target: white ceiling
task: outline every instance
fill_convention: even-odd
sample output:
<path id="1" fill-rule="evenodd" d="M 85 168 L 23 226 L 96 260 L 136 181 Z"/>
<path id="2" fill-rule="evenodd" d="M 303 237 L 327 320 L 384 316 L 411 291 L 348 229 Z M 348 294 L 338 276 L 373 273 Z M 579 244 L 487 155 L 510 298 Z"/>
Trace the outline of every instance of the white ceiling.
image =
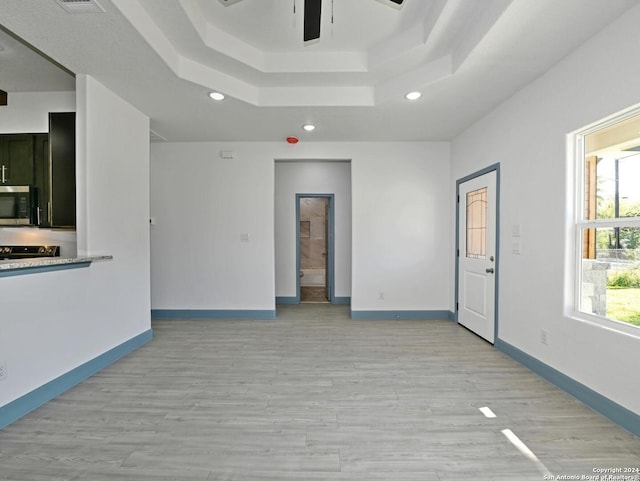
<path id="1" fill-rule="evenodd" d="M 41 54 L 27 47 L 17 38 L 0 28 L 0 89 L 9 92 L 30 92 L 43 90 L 48 91 L 52 85 L 55 90 L 64 91 L 75 90 L 75 79 L 73 73 L 66 71 Z"/>
<path id="2" fill-rule="evenodd" d="M 243 0 L 225 7 L 217 0 L 98 0 L 105 13 L 70 15 L 53 0 L 1 0 L 0 23 L 71 72 L 90 74 L 151 117 L 152 130 L 168 141 L 278 141 L 295 134 L 303 141 L 376 141 L 449 140 L 548 69 L 640 0 L 405 0 L 403 8 L 394 8 L 384 0 L 323 0 L 321 39 L 306 46 L 302 40 L 303 0 Z M 0 89 L 10 92 L 68 90 L 73 88 L 70 75 L 24 48 L 10 36 L 0 34 Z M 206 94 L 214 89 L 228 95 L 225 101 L 214 104 Z M 404 93 L 418 89 L 424 94 L 416 103 L 404 100 Z M 309 121 L 318 127 L 313 133 L 303 132 L 301 126 Z"/>

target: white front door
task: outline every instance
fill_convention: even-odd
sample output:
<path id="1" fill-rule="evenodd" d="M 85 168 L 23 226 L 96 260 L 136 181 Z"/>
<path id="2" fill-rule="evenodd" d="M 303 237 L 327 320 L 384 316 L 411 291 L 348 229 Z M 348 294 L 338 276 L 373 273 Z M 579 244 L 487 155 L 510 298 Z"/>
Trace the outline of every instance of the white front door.
<path id="1" fill-rule="evenodd" d="M 493 344 L 495 339 L 496 239 L 496 172 L 495 170 L 459 184 L 458 215 L 459 222 L 458 251 L 458 322 Z"/>

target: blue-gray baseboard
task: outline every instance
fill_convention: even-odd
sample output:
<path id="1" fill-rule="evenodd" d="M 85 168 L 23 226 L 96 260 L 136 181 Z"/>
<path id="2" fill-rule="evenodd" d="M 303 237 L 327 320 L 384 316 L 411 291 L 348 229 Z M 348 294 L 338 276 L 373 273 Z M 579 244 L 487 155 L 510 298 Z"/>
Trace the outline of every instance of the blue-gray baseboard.
<path id="1" fill-rule="evenodd" d="M 290 297 L 286 296 L 279 296 L 281 297 L 276 297 L 276 305 L 295 305 L 300 303 L 300 299 L 298 297 L 294 296 Z"/>
<path id="2" fill-rule="evenodd" d="M 636 436 L 640 437 L 640 415 L 635 413 L 562 373 L 504 341 L 498 339 L 495 343 L 495 347 L 534 372 L 574 397 L 597 412 L 608 418 Z"/>
<path id="3" fill-rule="evenodd" d="M 210 310 L 188 309 L 152 309 L 151 316 L 154 319 L 174 319 L 178 320 L 193 319 L 253 319 L 257 320 L 270 319 L 275 319 L 276 315 L 275 310 Z"/>
<path id="4" fill-rule="evenodd" d="M 351 310 L 351 318 L 358 320 L 387 320 L 391 319 L 406 320 L 446 320 L 450 319 L 451 313 L 447 310 L 425 310 L 413 311 L 401 310 L 395 311 L 391 310 L 387 311 Z"/>
<path id="5" fill-rule="evenodd" d="M 300 304 L 300 299 L 294 296 L 290 297 L 280 296 L 282 297 L 276 297 L 276 305 L 293 305 Z M 338 305 L 348 305 L 352 302 L 350 297 L 334 297 L 331 304 Z"/>
<path id="6" fill-rule="evenodd" d="M 0 429 L 5 427 L 63 393 L 148 342 L 153 338 L 153 330 L 148 330 L 130 339 L 89 361 L 28 393 L 0 408 Z"/>
<path id="7" fill-rule="evenodd" d="M 332 303 L 332 304 L 339 305 L 350 305 L 351 303 L 351 298 L 349 297 L 334 297 Z"/>

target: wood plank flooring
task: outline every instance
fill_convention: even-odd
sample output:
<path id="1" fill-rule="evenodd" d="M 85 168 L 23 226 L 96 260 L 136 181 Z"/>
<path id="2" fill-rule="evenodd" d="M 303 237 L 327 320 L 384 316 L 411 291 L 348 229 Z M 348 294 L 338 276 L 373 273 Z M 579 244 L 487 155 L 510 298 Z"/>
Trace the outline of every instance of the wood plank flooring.
<path id="1" fill-rule="evenodd" d="M 155 340 L 0 432 L 0 479 L 10 481 L 130 480 L 231 481 L 486 481 L 541 481 L 546 470 L 555 475 L 591 475 L 595 467 L 640 467 L 640 439 L 634 437 L 494 349 L 484 341 L 450 321 L 349 321 L 348 306 L 310 304 L 279 307 L 276 321 L 237 320 L 153 321 Z M 501 432 L 510 428 L 537 457 L 537 462 L 519 451 Z M 477 408 L 488 405 L 498 417 L 489 420 Z"/>

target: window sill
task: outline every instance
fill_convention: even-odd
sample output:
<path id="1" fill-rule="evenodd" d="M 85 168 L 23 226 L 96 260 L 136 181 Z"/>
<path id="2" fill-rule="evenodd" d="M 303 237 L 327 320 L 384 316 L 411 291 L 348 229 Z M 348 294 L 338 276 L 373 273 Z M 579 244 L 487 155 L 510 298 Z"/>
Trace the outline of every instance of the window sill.
<path id="1" fill-rule="evenodd" d="M 575 311 L 572 313 L 568 314 L 568 317 L 573 320 L 591 325 L 595 327 L 603 329 L 625 335 L 635 338 L 640 339 L 640 327 L 634 325 L 629 323 L 593 315 L 582 312 Z"/>

